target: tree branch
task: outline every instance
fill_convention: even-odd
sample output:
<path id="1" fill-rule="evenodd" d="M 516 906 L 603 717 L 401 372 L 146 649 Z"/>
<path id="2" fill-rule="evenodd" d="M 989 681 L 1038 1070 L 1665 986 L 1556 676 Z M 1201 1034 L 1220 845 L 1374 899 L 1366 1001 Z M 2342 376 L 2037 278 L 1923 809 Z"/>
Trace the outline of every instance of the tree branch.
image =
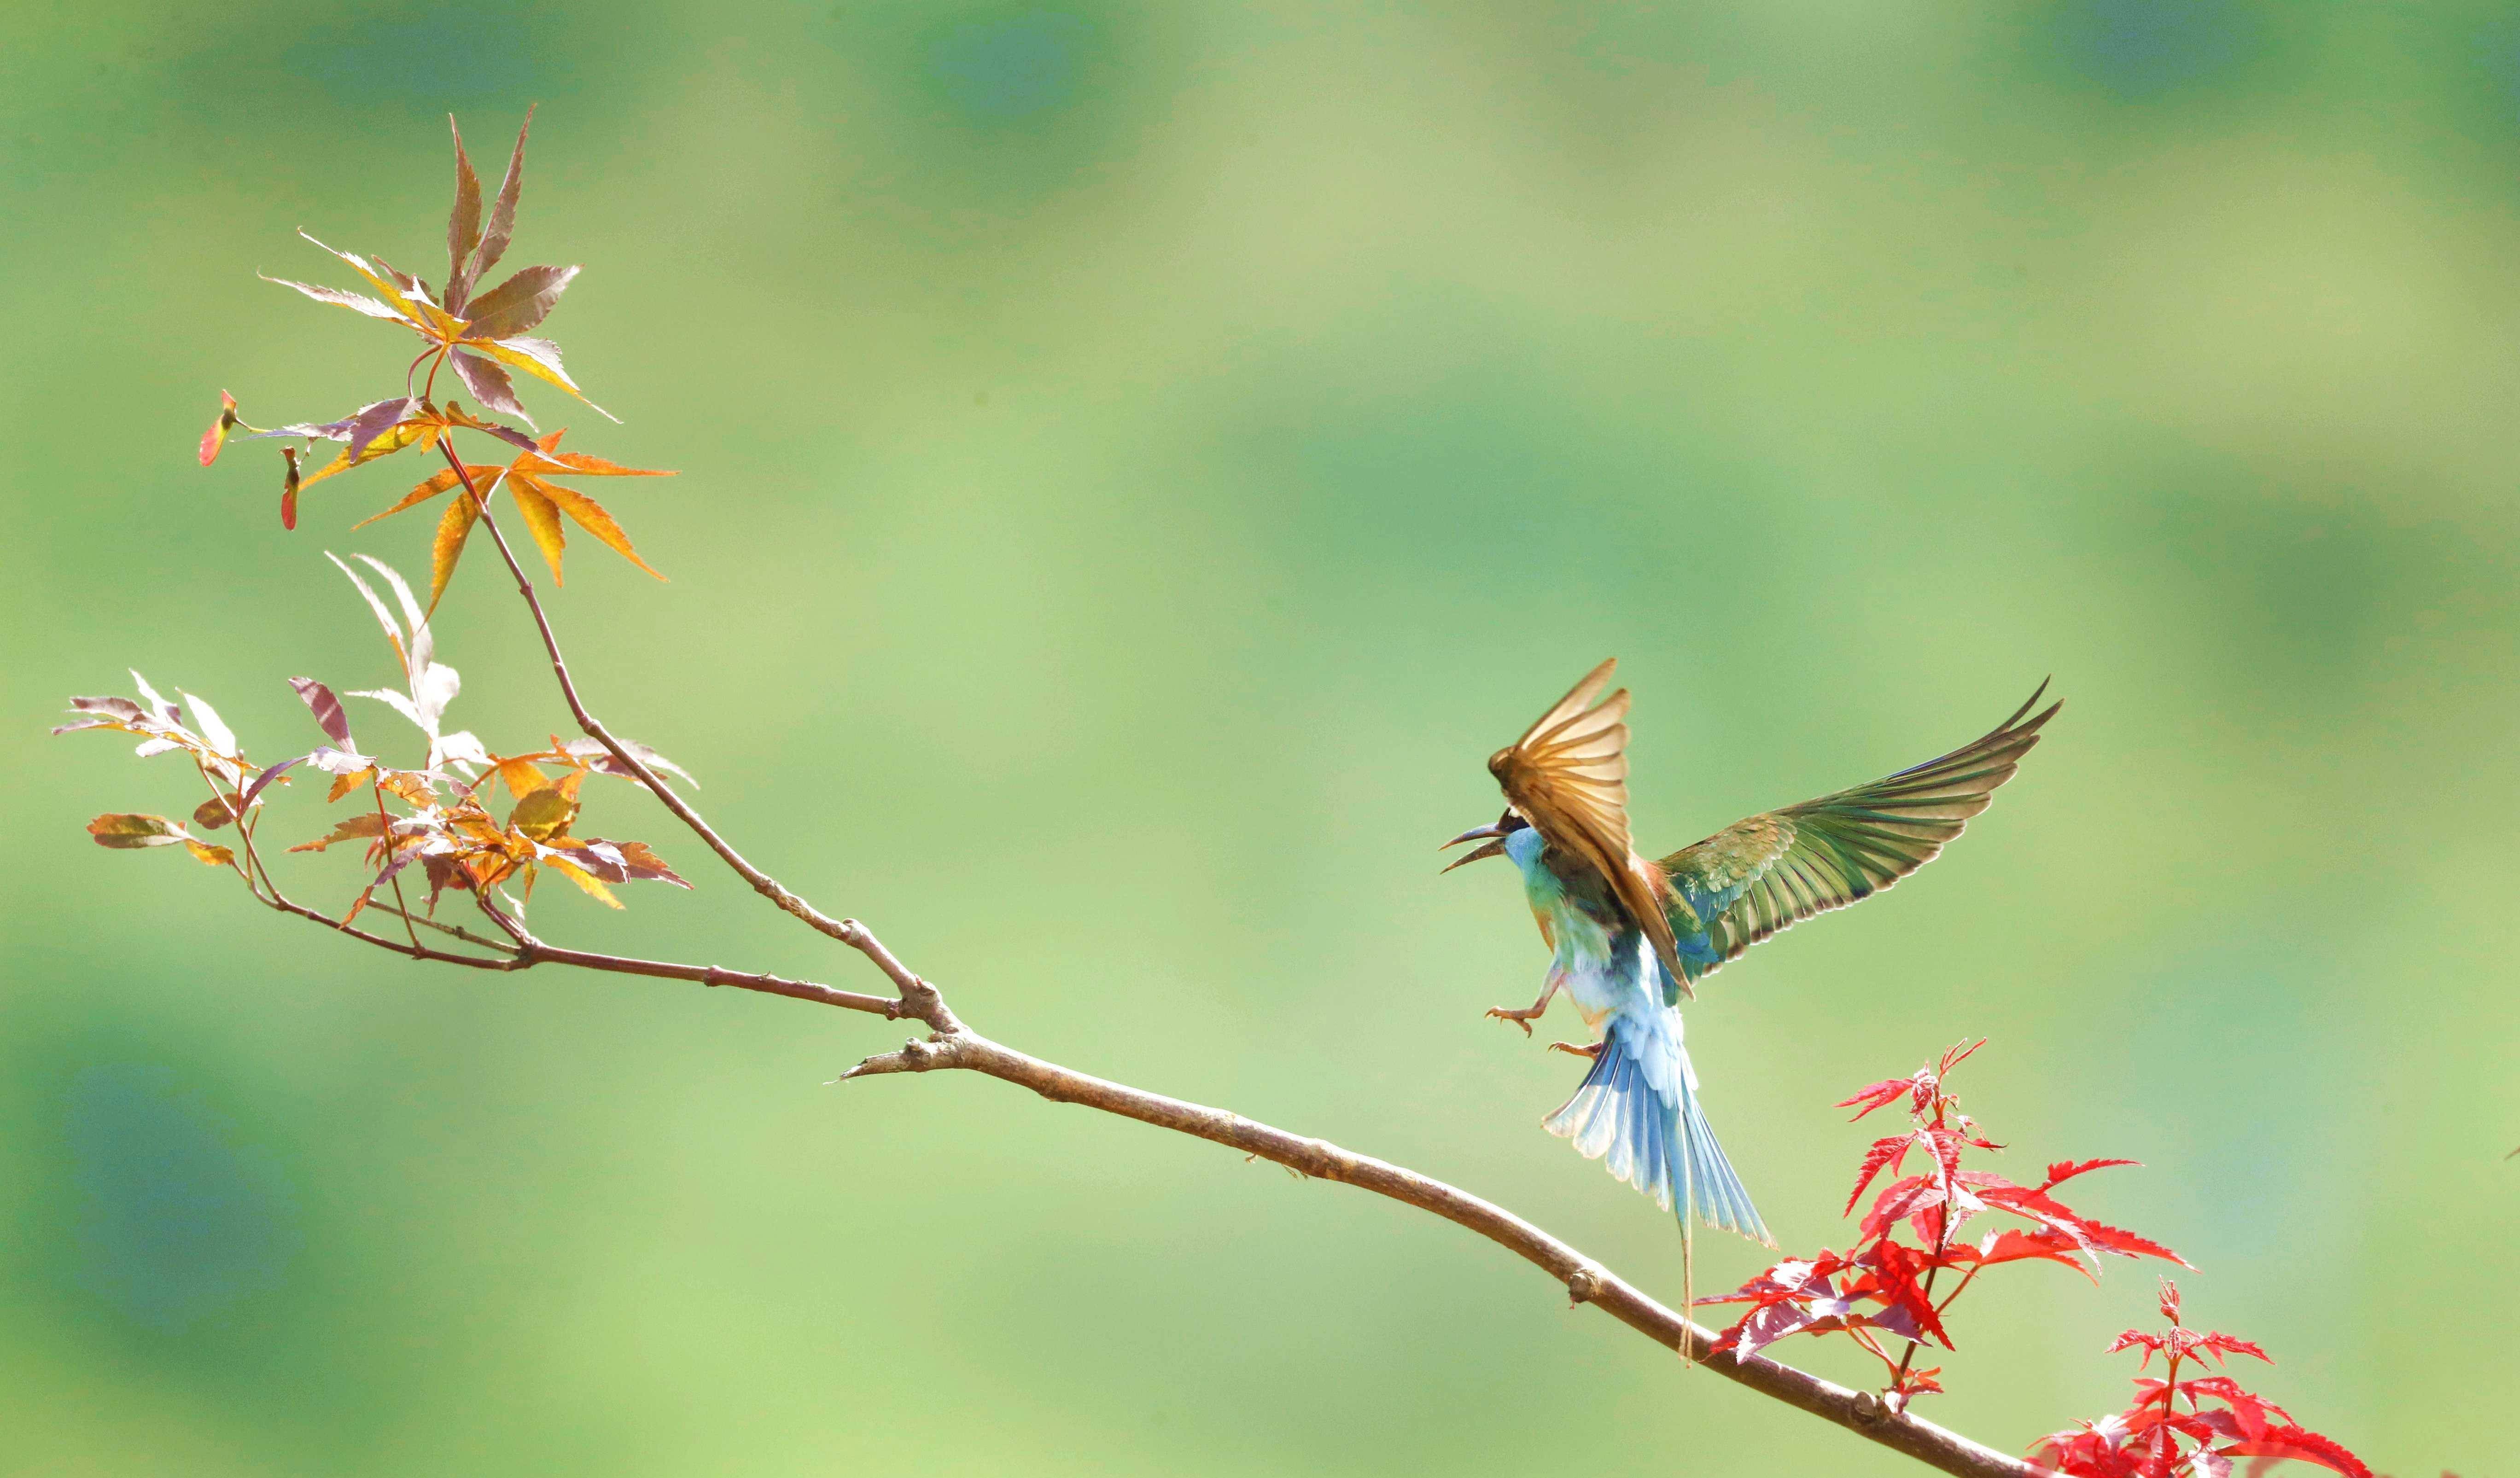
<path id="1" fill-rule="evenodd" d="M 1712 1354 L 1713 1332 L 1682 1317 L 1565 1242 L 1501 1206 L 1412 1170 L 1222 1110 L 1099 1079 L 1006 1047 L 966 1028 L 866 1059 L 842 1075 L 844 1079 L 943 1069 L 971 1070 L 1024 1087 L 1056 1102 L 1078 1104 L 1227 1145 L 1313 1177 L 1356 1187 L 1450 1220 L 1522 1257 L 1564 1285 L 1575 1303 L 1589 1303 L 1664 1347 L 1682 1351 L 1712 1371 L 1942 1470 L 1965 1478 L 2032 1478 L 2049 1471 L 1909 1413 L 1892 1411 L 1872 1392 L 1855 1390 L 1757 1355 Z"/>
<path id="2" fill-rule="evenodd" d="M 450 955 L 370 934 L 273 895 L 267 902 L 398 954 L 492 969 L 524 969 L 543 963 L 744 989 L 894 1018 L 913 1017 L 931 1027 L 931 1035 L 863 1060 L 842 1074 L 843 1080 L 944 1069 L 973 1071 L 1023 1087 L 1055 1102 L 1074 1103 L 1233 1147 L 1311 1177 L 1350 1185 L 1434 1214 L 1490 1239 L 1546 1272 L 1579 1304 L 1592 1304 L 1640 1333 L 1729 1379 L 1960 1478 L 2038 1478 L 2048 1471 L 1892 1407 L 1871 1392 L 1855 1390 L 1763 1357 L 1713 1352 L 1714 1335 L 1535 1225 L 1489 1201 L 1400 1166 L 1218 1109 L 1096 1078 L 1003 1046 L 963 1026 L 934 987 L 912 971 L 861 923 L 824 914 L 746 860 L 635 752 L 593 716 L 577 691 L 546 611 L 468 470 L 445 437 L 438 445 L 489 531 L 535 623 L 562 697 L 578 725 L 755 890 L 801 922 L 862 954 L 896 986 L 894 999 L 769 975 L 579 951 L 545 944 L 517 922 L 477 900 L 514 942 L 512 958 L 488 960 Z"/>

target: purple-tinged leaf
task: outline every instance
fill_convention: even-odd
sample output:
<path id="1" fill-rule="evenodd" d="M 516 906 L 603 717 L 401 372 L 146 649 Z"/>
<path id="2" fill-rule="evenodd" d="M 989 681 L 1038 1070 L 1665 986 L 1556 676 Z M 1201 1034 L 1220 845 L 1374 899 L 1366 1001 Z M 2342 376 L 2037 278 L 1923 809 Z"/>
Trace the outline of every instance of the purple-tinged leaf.
<path id="1" fill-rule="evenodd" d="M 263 276 L 262 280 L 292 289 L 320 302 L 346 307 L 370 317 L 395 323 L 409 325 L 410 319 L 384 303 L 356 292 Z"/>
<path id="2" fill-rule="evenodd" d="M 477 256 L 467 282 L 478 282 L 498 262 L 511 242 L 521 184 L 522 162 L 533 111 L 530 104 L 491 211 L 487 228 L 479 243 Z"/>
<path id="3" fill-rule="evenodd" d="M 143 711 L 138 704 L 118 696 L 76 696 L 69 700 L 69 707 L 75 711 L 106 714 L 114 719 L 134 722 L 143 716 Z"/>
<path id="4" fill-rule="evenodd" d="M 52 727 L 50 733 L 55 736 L 100 728 L 121 728 L 119 721 L 109 718 L 91 718 Z"/>
<path id="5" fill-rule="evenodd" d="M 539 452 L 542 446 L 534 437 L 505 425 L 476 418 L 464 411 L 460 405 L 450 403 L 444 410 L 453 424 L 491 434 L 527 452 Z"/>
<path id="6" fill-rule="evenodd" d="M 515 394 L 513 381 L 499 365 L 458 349 L 451 354 L 454 367 L 465 384 L 484 408 L 499 414 L 515 416 L 530 425 L 534 424 Z"/>
<path id="7" fill-rule="evenodd" d="M 348 420 L 345 455 L 355 461 L 374 441 L 402 421 L 414 403 L 413 397 L 405 396 L 381 401 L 365 406 Z"/>
<path id="8" fill-rule="evenodd" d="M 323 729 L 338 744 L 347 747 L 352 745 L 351 730 L 344 709 L 336 694 L 324 684 L 311 678 L 292 678 L 288 680 Z"/>
<path id="9" fill-rule="evenodd" d="M 449 118 L 456 156 L 456 188 L 448 228 L 449 266 L 444 306 L 451 313 L 462 313 L 468 295 L 471 279 L 469 259 L 481 239 L 481 194 L 479 181 L 471 163 L 452 113 Z"/>
<path id="10" fill-rule="evenodd" d="M 249 432 L 243 439 L 318 439 L 339 441 L 348 438 L 353 419 L 344 419 L 325 424 L 297 423 L 276 427 Z"/>
<path id="11" fill-rule="evenodd" d="M 113 849 L 135 849 L 178 844 L 187 839 L 181 826 L 158 815 L 109 813 L 94 818 L 86 828 L 99 845 Z"/>
<path id="12" fill-rule="evenodd" d="M 374 264 L 399 291 L 417 307 L 435 308 L 432 293 L 427 282 L 392 266 L 380 255 L 372 258 Z"/>
<path id="13" fill-rule="evenodd" d="M 511 366 L 522 369 L 565 390 L 608 419 L 618 423 L 620 419 L 590 400 L 568 376 L 562 365 L 559 345 L 549 340 L 526 336 L 476 343 L 477 348 Z"/>
<path id="14" fill-rule="evenodd" d="M 205 830 L 215 830 L 228 825 L 237 818 L 234 799 L 224 794 L 220 794 L 202 802 L 191 815 L 195 825 Z"/>
<path id="15" fill-rule="evenodd" d="M 329 747 L 320 747 L 305 757 L 307 763 L 337 777 L 358 775 L 373 767 L 374 761 L 369 757 L 347 750 Z"/>
<path id="16" fill-rule="evenodd" d="M 416 329 L 424 329 L 426 322 L 419 308 L 402 295 L 394 284 L 366 259 L 355 253 L 335 248 L 300 230 L 297 234 L 306 241 L 339 259 L 368 280 L 371 286 L 380 292 L 398 317 Z"/>
<path id="17" fill-rule="evenodd" d="M 134 752 L 135 756 L 146 758 L 172 751 L 183 747 L 177 740 L 164 739 L 151 739 L 136 746 Z"/>
<path id="18" fill-rule="evenodd" d="M 279 780 L 285 772 L 305 761 L 310 756 L 298 756 L 284 760 L 262 771 L 244 792 L 242 799 L 244 805 L 250 807 L 264 788 Z"/>
<path id="19" fill-rule="evenodd" d="M 561 747 L 563 752 L 585 761 L 591 769 L 614 777 L 635 779 L 635 773 L 622 763 L 600 741 L 590 737 L 570 740 Z M 652 770 L 660 770 L 676 775 L 698 789 L 698 781 L 686 771 L 653 749 L 635 740 L 620 739 L 621 747 Z"/>
<path id="20" fill-rule="evenodd" d="M 467 336 L 502 339 L 531 331 L 547 316 L 580 269 L 578 265 L 560 266 L 539 265 L 526 267 L 473 299 L 468 310 Z"/>

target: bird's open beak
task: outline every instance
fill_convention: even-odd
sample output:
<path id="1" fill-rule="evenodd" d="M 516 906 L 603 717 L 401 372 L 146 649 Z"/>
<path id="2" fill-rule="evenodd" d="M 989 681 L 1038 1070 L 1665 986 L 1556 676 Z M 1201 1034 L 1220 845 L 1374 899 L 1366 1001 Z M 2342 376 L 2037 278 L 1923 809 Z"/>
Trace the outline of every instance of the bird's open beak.
<path id="1" fill-rule="evenodd" d="M 1504 855 L 1505 847 L 1502 839 L 1508 832 L 1503 819 L 1498 822 L 1469 829 L 1441 845 L 1440 850 L 1487 837 L 1486 843 L 1453 862 L 1440 872 L 1447 873 L 1466 864 L 1487 858 Z"/>

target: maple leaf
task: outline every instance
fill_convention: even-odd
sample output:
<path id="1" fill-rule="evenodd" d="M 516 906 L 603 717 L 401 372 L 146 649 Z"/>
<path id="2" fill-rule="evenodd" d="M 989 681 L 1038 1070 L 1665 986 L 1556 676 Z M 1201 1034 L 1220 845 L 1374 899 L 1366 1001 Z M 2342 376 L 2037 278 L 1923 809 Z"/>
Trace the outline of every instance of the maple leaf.
<path id="1" fill-rule="evenodd" d="M 558 449 L 565 427 L 543 436 L 506 466 L 468 464 L 463 471 L 485 501 L 502 486 L 510 493 L 527 528 L 560 585 L 564 543 L 562 515 L 654 578 L 665 578 L 637 554 L 619 524 L 600 503 L 576 489 L 553 480 L 562 476 L 670 476 L 672 471 L 628 468 L 602 458 Z M 442 515 L 433 546 L 432 609 L 453 573 L 479 511 L 469 496 L 456 496 Z M 452 467 L 424 479 L 395 504 L 362 522 L 361 526 L 457 490 L 462 480 Z"/>
<path id="2" fill-rule="evenodd" d="M 199 860 L 213 867 L 233 865 L 234 855 L 227 847 L 203 843 L 188 834 L 181 824 L 159 815 L 110 813 L 96 817 L 85 828 L 99 845 L 113 849 L 139 849 L 176 845 L 184 846 Z"/>
<path id="3" fill-rule="evenodd" d="M 334 247 L 301 231 L 299 236 L 352 268 L 378 295 L 267 277 L 319 302 L 346 308 L 413 332 L 427 345 L 413 369 L 428 362 L 432 381 L 437 367 L 448 365 L 486 410 L 532 422 L 516 395 L 509 369 L 520 370 L 559 387 L 609 419 L 616 419 L 590 400 L 565 371 L 558 344 L 526 335 L 546 318 L 580 269 L 576 266 L 527 266 L 492 288 L 475 291 L 476 284 L 502 257 L 512 238 L 531 114 L 529 108 L 485 229 L 481 225 L 479 186 L 451 116 L 457 158 L 457 189 L 449 225 L 450 272 L 442 301 L 424 281 L 382 262 Z"/>

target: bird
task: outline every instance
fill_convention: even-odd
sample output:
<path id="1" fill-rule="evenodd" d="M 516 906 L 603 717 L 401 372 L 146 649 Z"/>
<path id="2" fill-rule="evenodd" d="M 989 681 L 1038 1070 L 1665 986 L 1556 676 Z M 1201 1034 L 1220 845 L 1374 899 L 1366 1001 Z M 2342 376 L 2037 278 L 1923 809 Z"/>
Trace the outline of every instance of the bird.
<path id="1" fill-rule="evenodd" d="M 1441 871 L 1503 855 L 1520 871 L 1528 904 L 1552 958 L 1541 995 L 1528 1008 L 1492 1008 L 1486 1014 L 1531 1030 L 1560 990 L 1569 995 L 1595 1041 L 1550 1044 L 1592 1062 L 1576 1092 L 1543 1125 L 1679 1218 L 1687 1284 L 1692 1218 L 1774 1248 L 1776 1244 L 1708 1122 L 1685 1045 L 1680 1002 L 1695 997 L 1695 983 L 1795 922 L 1869 898 L 1929 862 L 1986 807 L 2063 704 L 2037 709 L 2048 684 L 1982 739 L 1880 780 L 1749 817 L 1655 862 L 1634 848 L 1627 814 L 1628 690 L 1601 695 L 1617 666 L 1614 657 L 1596 667 L 1518 739 L 1487 761 L 1508 804 L 1499 821 L 1463 831 L 1441 846 L 1482 843 Z"/>

